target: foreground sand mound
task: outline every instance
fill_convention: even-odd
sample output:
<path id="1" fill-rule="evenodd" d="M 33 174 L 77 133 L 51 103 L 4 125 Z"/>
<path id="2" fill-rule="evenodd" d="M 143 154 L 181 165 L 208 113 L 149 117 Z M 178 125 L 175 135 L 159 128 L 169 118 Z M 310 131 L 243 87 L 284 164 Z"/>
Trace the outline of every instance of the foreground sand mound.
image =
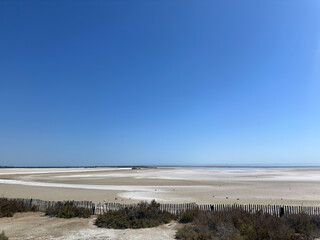
<path id="1" fill-rule="evenodd" d="M 38 213 L 17 213 L 11 218 L 0 218 L 1 231 L 4 230 L 7 236 L 12 240 L 28 239 L 39 240 L 45 240 L 49 239 L 60 240 L 77 240 L 94 239 L 98 240 L 113 239 L 157 239 L 162 240 L 174 239 L 176 231 L 180 226 L 180 225 L 174 222 L 160 226 L 155 228 L 141 229 L 134 230 L 134 229 L 119 230 L 98 228 L 93 225 L 95 218 L 85 219 L 76 218 L 70 219 L 51 218 L 46 216 L 42 213 L 36 212 Z"/>

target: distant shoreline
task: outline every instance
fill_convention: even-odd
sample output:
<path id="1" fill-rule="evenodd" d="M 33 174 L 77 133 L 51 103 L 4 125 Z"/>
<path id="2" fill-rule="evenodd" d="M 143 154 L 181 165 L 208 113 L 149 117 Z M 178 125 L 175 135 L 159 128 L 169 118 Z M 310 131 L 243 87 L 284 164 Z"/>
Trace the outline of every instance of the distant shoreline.
<path id="1" fill-rule="evenodd" d="M 108 165 L 104 166 L 0 166 L 1 169 L 6 168 L 107 168 L 105 167 L 112 168 L 159 168 L 163 167 L 167 168 L 172 167 L 195 168 L 240 168 L 238 169 L 245 168 L 247 169 L 250 168 L 254 169 L 259 168 L 266 168 L 264 169 L 273 168 L 287 168 L 291 169 L 296 168 L 307 169 L 316 168 L 320 168 L 320 166 L 314 165 L 151 165 L 147 166 L 141 165 L 122 165 L 118 166 L 112 165 Z"/>

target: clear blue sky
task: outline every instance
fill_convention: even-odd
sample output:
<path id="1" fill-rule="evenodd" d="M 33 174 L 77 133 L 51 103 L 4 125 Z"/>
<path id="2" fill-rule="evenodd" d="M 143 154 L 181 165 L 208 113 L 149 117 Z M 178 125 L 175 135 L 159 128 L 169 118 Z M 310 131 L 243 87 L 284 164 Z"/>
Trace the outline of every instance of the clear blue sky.
<path id="1" fill-rule="evenodd" d="M 320 0 L 212 0 L 208 1 L 168 0 L 124 1 L 120 0 L 98 1 L 34 1 L 0 0 L 0 165 L 26 166 L 31 165 L 136 165 L 245 164 L 320 165 Z"/>

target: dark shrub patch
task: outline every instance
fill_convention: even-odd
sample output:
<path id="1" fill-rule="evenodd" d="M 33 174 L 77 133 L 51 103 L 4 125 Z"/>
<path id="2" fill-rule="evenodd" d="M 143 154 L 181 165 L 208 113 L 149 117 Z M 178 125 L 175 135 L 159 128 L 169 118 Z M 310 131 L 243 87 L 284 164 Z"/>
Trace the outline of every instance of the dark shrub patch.
<path id="1" fill-rule="evenodd" d="M 45 210 L 45 214 L 49 216 L 52 216 L 60 218 L 75 218 L 73 217 L 89 218 L 91 215 L 91 210 L 86 208 L 81 208 L 74 206 L 74 203 L 69 201 L 65 202 L 59 202 L 55 205 L 51 207 L 49 207 Z"/>
<path id="2" fill-rule="evenodd" d="M 230 210 L 232 211 L 218 212 L 213 211 L 199 212 L 194 218 L 193 222 L 179 230 L 176 234 L 177 239 L 186 239 L 184 240 L 201 239 L 206 240 L 213 239 L 226 240 L 224 239 L 237 240 L 270 240 L 311 240 L 320 236 L 320 216 L 311 216 L 304 214 L 294 214 L 280 218 L 258 212 L 253 214 L 240 210 Z"/>
<path id="3" fill-rule="evenodd" d="M 8 238 L 5 234 L 3 230 L 2 233 L 0 235 L 0 240 L 8 240 Z"/>
<path id="4" fill-rule="evenodd" d="M 26 204 L 23 201 L 19 200 L 13 200 L 4 198 L 0 198 L 0 217 L 11 217 L 15 214 L 13 213 L 22 212 L 27 212 L 31 211 L 33 212 L 38 210 L 37 207 Z"/>
<path id="5" fill-rule="evenodd" d="M 198 231 L 197 233 L 193 228 L 188 226 L 187 228 L 186 226 L 184 227 L 183 228 L 178 230 L 176 234 L 176 239 L 192 240 L 196 240 L 200 238 L 199 237 Z"/>
<path id="6" fill-rule="evenodd" d="M 197 209 L 188 209 L 182 213 L 181 216 L 180 220 L 178 221 L 181 223 L 189 223 L 193 221 L 196 216 L 198 216 L 199 212 L 199 210 Z"/>
<path id="7" fill-rule="evenodd" d="M 139 203 L 137 207 L 130 207 L 115 211 L 109 211 L 98 217 L 95 224 L 99 227 L 120 229 L 133 228 L 133 229 L 142 228 L 155 227 L 165 223 L 167 223 L 176 218 L 175 216 L 169 212 L 160 210 L 160 205 L 153 200 L 150 204 L 143 202 Z"/>

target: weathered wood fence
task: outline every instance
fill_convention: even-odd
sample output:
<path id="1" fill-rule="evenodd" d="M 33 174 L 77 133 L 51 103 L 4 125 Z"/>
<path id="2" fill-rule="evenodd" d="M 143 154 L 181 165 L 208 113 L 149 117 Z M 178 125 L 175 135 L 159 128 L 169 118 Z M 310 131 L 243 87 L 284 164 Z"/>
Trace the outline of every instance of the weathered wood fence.
<path id="1" fill-rule="evenodd" d="M 10 200 L 14 200 L 21 201 L 30 206 L 36 206 L 40 212 L 41 212 L 45 211 L 48 207 L 52 207 L 58 204 L 60 202 L 56 201 L 46 201 L 38 199 L 30 199 L 14 198 L 10 198 Z M 92 213 L 95 214 L 95 204 L 91 201 L 72 201 L 74 205 L 74 206 L 83 208 L 92 209 Z M 65 201 L 59 201 L 62 202 L 67 202 Z"/>
<path id="2" fill-rule="evenodd" d="M 263 213 L 267 213 L 279 217 L 285 215 L 303 213 L 310 215 L 320 215 L 320 207 L 308 206 L 300 206 L 278 205 L 269 205 L 247 204 L 207 204 L 185 203 L 180 204 L 160 204 L 160 209 L 165 210 L 171 213 L 179 215 L 183 212 L 189 209 L 198 209 L 201 211 L 228 211 L 232 210 L 239 209 L 252 213 L 259 211 Z M 118 210 L 127 207 L 133 207 L 138 205 L 136 204 L 107 203 L 100 203 L 96 204 L 91 201 L 73 201 L 75 206 L 84 208 L 91 209 L 94 215 L 98 215 L 110 210 Z M 14 200 L 22 201 L 27 204 L 38 207 L 39 211 L 44 211 L 47 207 L 56 205 L 59 202 L 51 201 L 45 201 L 37 199 L 27 199 L 15 198 Z"/>

